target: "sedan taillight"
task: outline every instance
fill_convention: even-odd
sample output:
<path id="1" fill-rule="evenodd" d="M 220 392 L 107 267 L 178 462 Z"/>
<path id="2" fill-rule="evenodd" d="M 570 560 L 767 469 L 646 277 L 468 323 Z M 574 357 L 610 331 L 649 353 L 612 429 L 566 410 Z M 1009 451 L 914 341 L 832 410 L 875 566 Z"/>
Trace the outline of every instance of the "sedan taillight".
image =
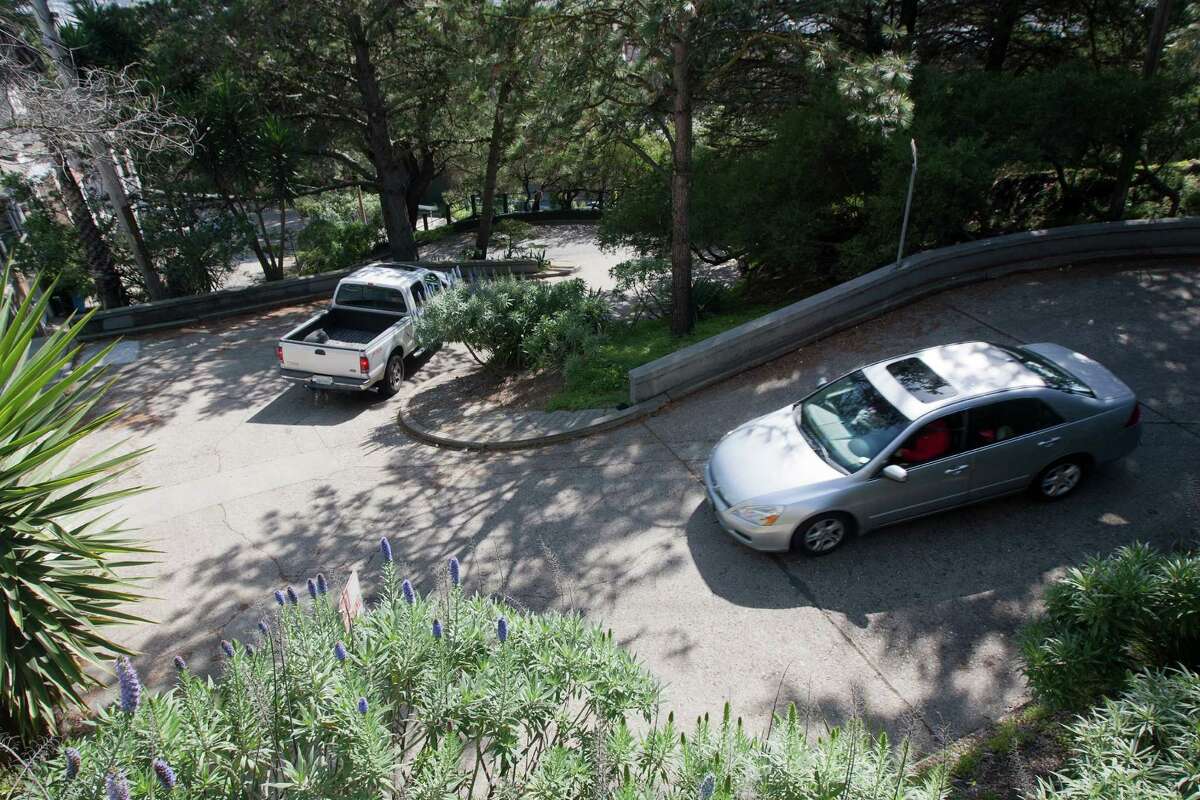
<path id="1" fill-rule="evenodd" d="M 1133 409 L 1129 417 L 1123 427 L 1130 428 L 1140 424 L 1141 416 L 1140 403 L 1135 401 Z"/>

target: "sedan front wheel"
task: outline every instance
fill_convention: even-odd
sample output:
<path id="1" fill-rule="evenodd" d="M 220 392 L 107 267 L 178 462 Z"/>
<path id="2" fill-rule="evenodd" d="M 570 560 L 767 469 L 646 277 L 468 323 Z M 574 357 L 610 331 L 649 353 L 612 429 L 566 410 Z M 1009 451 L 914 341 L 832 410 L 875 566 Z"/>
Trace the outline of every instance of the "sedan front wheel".
<path id="1" fill-rule="evenodd" d="M 810 555 L 825 555 L 835 550 L 844 542 L 850 530 L 850 522 L 845 516 L 838 514 L 827 514 L 807 520 L 796 532 L 793 537 L 793 545 Z"/>

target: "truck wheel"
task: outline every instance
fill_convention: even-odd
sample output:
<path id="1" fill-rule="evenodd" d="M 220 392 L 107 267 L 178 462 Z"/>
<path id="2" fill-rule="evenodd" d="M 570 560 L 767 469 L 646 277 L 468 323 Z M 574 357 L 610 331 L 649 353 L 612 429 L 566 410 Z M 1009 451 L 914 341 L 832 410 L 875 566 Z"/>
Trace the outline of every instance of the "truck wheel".
<path id="1" fill-rule="evenodd" d="M 398 392 L 405 378 L 404 356 L 402 352 L 398 351 L 391 355 L 387 363 L 384 375 L 376 389 L 382 397 L 391 397 Z"/>

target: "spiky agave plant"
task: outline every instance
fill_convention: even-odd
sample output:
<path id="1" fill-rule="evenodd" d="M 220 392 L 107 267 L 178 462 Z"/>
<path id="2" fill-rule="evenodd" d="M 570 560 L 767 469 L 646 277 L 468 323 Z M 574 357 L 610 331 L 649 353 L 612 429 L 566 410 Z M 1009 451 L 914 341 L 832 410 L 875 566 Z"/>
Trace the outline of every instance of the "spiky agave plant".
<path id="1" fill-rule="evenodd" d="M 113 487 L 112 483 L 142 452 L 117 453 L 112 448 L 76 461 L 67 454 L 73 446 L 114 420 L 120 409 L 101 412 L 97 406 L 108 387 L 100 363 L 108 348 L 72 368 L 81 348 L 75 340 L 89 316 L 70 321 L 35 348 L 32 344 L 50 293 L 15 302 L 6 265 L 3 270 L 3 297 L 0 307 L 0 637 L 0 729 L 24 740 L 55 731 L 55 710 L 67 704 L 83 704 L 82 691 L 96 681 L 84 669 L 127 651 L 101 633 L 105 625 L 142 620 L 120 609 L 138 596 L 116 571 L 146 563 L 136 559 L 149 551 L 136 545 L 118 525 L 106 520 L 100 509 L 139 490 Z"/>

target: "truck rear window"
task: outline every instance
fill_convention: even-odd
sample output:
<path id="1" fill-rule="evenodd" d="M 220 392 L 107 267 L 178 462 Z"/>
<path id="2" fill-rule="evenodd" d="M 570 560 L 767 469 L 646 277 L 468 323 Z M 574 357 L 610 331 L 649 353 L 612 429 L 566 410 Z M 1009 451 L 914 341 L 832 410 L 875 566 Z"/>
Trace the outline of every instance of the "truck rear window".
<path id="1" fill-rule="evenodd" d="M 398 289 L 360 284 L 344 284 L 339 287 L 334 301 L 336 305 L 379 310 L 402 314 L 408 311 L 403 293 Z"/>

